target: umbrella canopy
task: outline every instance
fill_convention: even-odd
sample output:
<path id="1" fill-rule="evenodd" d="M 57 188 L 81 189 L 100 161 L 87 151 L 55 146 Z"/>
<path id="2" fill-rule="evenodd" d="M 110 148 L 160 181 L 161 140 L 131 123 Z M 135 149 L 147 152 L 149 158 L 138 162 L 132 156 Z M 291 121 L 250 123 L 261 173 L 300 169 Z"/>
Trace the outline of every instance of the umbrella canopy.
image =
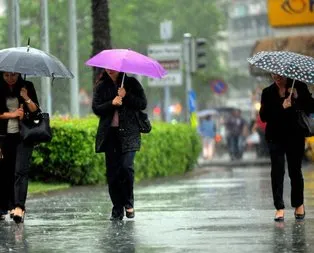
<path id="1" fill-rule="evenodd" d="M 218 114 L 217 110 L 213 109 L 207 109 L 199 111 L 197 113 L 198 118 L 199 117 L 205 117 L 211 115 L 216 115 Z"/>
<path id="2" fill-rule="evenodd" d="M 166 75 L 166 70 L 155 60 L 132 50 L 128 49 L 112 49 L 108 50 L 104 50 L 91 58 L 85 63 L 86 65 L 96 67 L 114 70 L 116 71 L 129 73 L 134 74 L 142 75 L 154 78 L 161 78 Z"/>
<path id="3" fill-rule="evenodd" d="M 30 47 L 14 47 L 0 50 L 0 71 L 10 72 L 14 72 L 28 75 L 32 76 L 66 78 L 74 78 L 73 74 L 69 71 L 59 59 L 52 55 L 38 49 Z"/>
<path id="4" fill-rule="evenodd" d="M 293 79 L 301 81 L 307 83 L 314 83 L 314 58 L 307 56 L 287 51 L 262 51 L 249 58 L 248 57 L 248 62 L 254 66 L 263 70 Z"/>

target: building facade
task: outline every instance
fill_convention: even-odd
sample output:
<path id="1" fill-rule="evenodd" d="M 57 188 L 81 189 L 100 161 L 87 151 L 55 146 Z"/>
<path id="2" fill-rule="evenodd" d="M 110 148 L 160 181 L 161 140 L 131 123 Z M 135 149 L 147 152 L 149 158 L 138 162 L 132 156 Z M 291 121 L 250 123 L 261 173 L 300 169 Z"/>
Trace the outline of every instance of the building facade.
<path id="1" fill-rule="evenodd" d="M 266 0 L 230 0 L 228 5 L 228 27 L 229 63 L 229 67 L 235 69 L 239 72 L 245 74 L 249 74 L 247 58 L 251 55 L 252 49 L 257 40 L 258 40 L 275 35 L 273 29 L 269 26 L 268 21 L 267 5 Z"/>

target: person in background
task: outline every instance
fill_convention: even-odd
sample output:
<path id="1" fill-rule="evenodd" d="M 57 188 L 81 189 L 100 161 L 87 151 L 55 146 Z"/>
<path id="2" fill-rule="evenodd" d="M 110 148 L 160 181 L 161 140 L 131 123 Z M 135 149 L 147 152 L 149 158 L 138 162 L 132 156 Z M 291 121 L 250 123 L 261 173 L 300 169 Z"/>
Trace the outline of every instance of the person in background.
<path id="1" fill-rule="evenodd" d="M 229 118 L 227 118 L 225 124 L 227 132 L 227 141 L 228 149 L 231 160 L 237 160 L 242 158 L 245 146 L 244 135 L 247 135 L 246 131 L 248 128 L 246 121 L 242 118 L 241 113 L 241 111 L 235 108 Z"/>
<path id="2" fill-rule="evenodd" d="M 216 126 L 214 120 L 213 120 L 211 115 L 208 115 L 200 121 L 199 132 L 201 136 L 202 140 L 203 148 L 202 150 L 204 159 L 208 160 L 212 159 L 214 154 L 215 144 Z"/>
<path id="3" fill-rule="evenodd" d="M 304 155 L 305 143 L 305 137 L 303 132 L 297 121 L 297 110 L 303 110 L 307 113 L 314 112 L 314 101 L 308 89 L 306 84 L 296 81 L 292 91 L 293 80 L 272 73 L 274 83 L 267 87 L 262 92 L 261 100 L 260 117 L 263 122 L 267 123 L 266 128 L 265 137 L 268 144 L 271 162 L 271 179 L 273 198 L 273 202 L 276 209 L 274 221 L 279 222 L 284 220 L 284 212 L 285 206 L 283 198 L 284 179 L 285 171 L 285 161 L 287 161 L 289 174 L 291 185 L 291 204 L 294 209 L 295 220 L 303 220 L 305 216 L 304 199 L 304 181 L 302 173 L 302 160 Z"/>
<path id="4" fill-rule="evenodd" d="M 110 196 L 113 206 L 110 220 L 123 220 L 125 210 L 126 218 L 134 218 L 135 213 L 134 208 L 134 195 L 133 191 L 134 177 L 134 160 L 136 152 L 140 150 L 141 142 L 141 138 L 138 121 L 137 122 L 136 112 L 145 109 L 147 105 L 146 97 L 143 89 L 140 83 L 133 77 L 125 76 L 122 88 L 123 73 L 112 70 L 106 69 L 103 73 L 99 81 L 97 81 L 95 86 L 92 104 L 92 108 L 95 114 L 100 117 L 96 138 L 96 153 L 104 152 L 106 161 L 106 174 Z"/>
<path id="5" fill-rule="evenodd" d="M 10 216 L 17 223 L 24 221 L 25 205 L 27 196 L 28 184 L 28 172 L 34 144 L 22 142 L 20 134 L 19 121 L 24 119 L 25 113 L 29 114 L 38 110 L 38 101 L 35 89 L 33 83 L 22 79 L 21 74 L 8 72 L 0 72 L 0 135 L 5 136 L 3 142 L 1 150 L 3 155 L 3 167 L 1 167 L 0 190 L 0 210 L 2 214 L 8 213 L 9 209 Z"/>
<path id="6" fill-rule="evenodd" d="M 254 123 L 252 131 L 256 131 L 258 133 L 259 137 L 259 145 L 257 145 L 257 148 L 256 153 L 258 157 L 268 157 L 269 155 L 269 153 L 267 143 L 265 138 L 266 122 L 263 122 L 260 117 L 259 113 L 257 113 L 255 123 Z"/>

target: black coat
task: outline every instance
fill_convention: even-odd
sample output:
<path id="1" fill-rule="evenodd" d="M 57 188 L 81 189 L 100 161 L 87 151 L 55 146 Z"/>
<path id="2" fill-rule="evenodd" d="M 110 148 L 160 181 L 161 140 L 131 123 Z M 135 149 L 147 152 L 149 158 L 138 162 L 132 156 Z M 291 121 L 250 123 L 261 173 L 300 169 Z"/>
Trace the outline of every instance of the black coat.
<path id="1" fill-rule="evenodd" d="M 95 114 L 100 117 L 96 138 L 95 149 L 97 153 L 102 152 L 106 152 L 112 143 L 108 143 L 108 131 L 109 131 L 115 110 L 118 110 L 119 116 L 119 136 L 122 147 L 122 152 L 132 151 L 136 151 L 140 150 L 141 140 L 138 123 L 135 112 L 137 111 L 146 109 L 147 103 L 146 97 L 143 89 L 140 83 L 135 78 L 126 76 L 124 82 L 124 87 L 126 91 L 126 95 L 123 99 L 122 106 L 117 107 L 112 105 L 113 99 L 117 96 L 118 86 L 114 84 L 111 80 L 104 81 L 96 85 L 93 96 L 92 108 Z"/>
<path id="2" fill-rule="evenodd" d="M 265 136 L 266 140 L 270 141 L 279 140 L 279 141 L 294 138 L 304 138 L 303 132 L 297 123 L 297 110 L 304 110 L 307 114 L 314 112 L 314 100 L 311 95 L 307 87 L 304 83 L 296 81 L 294 87 L 296 88 L 298 95 L 297 99 L 294 99 L 292 94 L 292 105 L 290 108 L 284 109 L 282 105 L 284 100 L 284 98 L 281 98 L 279 94 L 277 85 L 274 83 L 267 88 L 263 89 L 261 99 L 260 117 L 262 121 L 267 123 L 266 128 Z M 286 90 L 285 99 L 289 96 L 289 92 Z M 291 80 L 289 80 L 288 87 L 291 87 Z"/>
<path id="3" fill-rule="evenodd" d="M 17 97 L 19 101 L 19 104 L 23 104 L 24 114 L 26 114 L 30 112 L 26 103 L 23 98 L 19 95 L 20 93 L 21 88 L 24 87 L 27 89 L 29 98 L 36 104 L 39 105 L 37 96 L 33 83 L 29 81 L 19 81 L 22 82 L 18 84 L 16 94 L 18 94 Z M 7 95 L 5 95 L 6 93 L 4 90 L 4 86 L 2 86 L 6 84 L 0 84 L 0 114 L 2 114 L 9 111 L 6 105 L 6 99 Z M 0 135 L 6 135 L 7 133 L 7 128 L 8 120 L 6 120 L 0 119 Z"/>

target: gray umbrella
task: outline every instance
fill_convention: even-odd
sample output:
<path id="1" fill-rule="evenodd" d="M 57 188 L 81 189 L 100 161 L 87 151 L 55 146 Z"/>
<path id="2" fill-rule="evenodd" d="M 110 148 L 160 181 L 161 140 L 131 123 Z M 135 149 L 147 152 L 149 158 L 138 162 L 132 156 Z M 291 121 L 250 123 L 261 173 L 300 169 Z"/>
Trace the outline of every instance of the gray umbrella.
<path id="1" fill-rule="evenodd" d="M 263 70 L 293 79 L 308 83 L 314 84 L 314 58 L 307 56 L 287 51 L 263 51 L 256 54 L 252 57 L 248 58 L 248 62 L 254 66 Z"/>
<path id="2" fill-rule="evenodd" d="M 32 76 L 64 78 L 74 78 L 73 74 L 69 71 L 59 59 L 52 55 L 38 49 L 30 47 L 15 47 L 13 48 L 8 48 L 0 50 L 0 71 L 15 72 L 23 74 Z"/>

